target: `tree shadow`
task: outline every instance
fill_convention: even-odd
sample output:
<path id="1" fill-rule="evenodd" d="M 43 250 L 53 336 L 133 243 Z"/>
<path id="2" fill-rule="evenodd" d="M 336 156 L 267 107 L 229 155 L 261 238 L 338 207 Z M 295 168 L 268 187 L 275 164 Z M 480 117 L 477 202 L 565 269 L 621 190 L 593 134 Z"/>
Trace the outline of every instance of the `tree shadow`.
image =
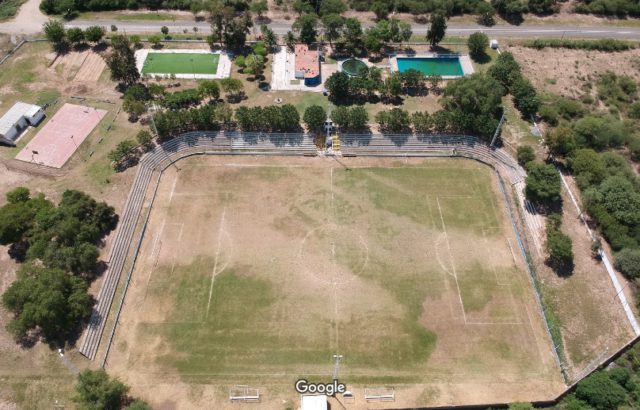
<path id="1" fill-rule="evenodd" d="M 482 53 L 476 54 L 471 55 L 471 57 L 476 63 L 481 64 L 486 64 L 490 62 L 491 58 L 486 52 L 482 51 Z"/>
<path id="2" fill-rule="evenodd" d="M 342 133 L 340 136 L 341 143 L 344 145 L 355 146 L 369 146 L 372 136 L 372 132 L 368 126 L 367 129 L 359 130 L 348 130 L 348 133 Z"/>

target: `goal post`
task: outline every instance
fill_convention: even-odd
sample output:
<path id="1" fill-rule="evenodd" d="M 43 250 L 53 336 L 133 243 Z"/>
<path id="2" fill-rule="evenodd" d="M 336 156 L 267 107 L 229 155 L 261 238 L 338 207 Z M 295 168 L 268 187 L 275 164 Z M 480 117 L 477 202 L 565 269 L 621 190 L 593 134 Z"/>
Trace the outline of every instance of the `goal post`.
<path id="1" fill-rule="evenodd" d="M 245 385 L 235 385 L 230 388 L 229 397 L 230 401 L 241 402 L 259 402 L 260 398 L 259 389 Z"/>
<path id="2" fill-rule="evenodd" d="M 395 392 L 393 387 L 367 387 L 364 392 L 364 396 L 366 401 L 395 401 Z"/>

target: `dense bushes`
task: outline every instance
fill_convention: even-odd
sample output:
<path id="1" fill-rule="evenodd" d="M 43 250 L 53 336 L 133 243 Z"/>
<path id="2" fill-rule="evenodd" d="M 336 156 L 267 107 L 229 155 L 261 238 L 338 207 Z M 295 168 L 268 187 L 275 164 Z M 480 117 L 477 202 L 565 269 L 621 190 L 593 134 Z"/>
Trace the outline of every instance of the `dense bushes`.
<path id="1" fill-rule="evenodd" d="M 549 48 L 559 48 L 578 49 L 610 52 L 625 51 L 635 48 L 635 44 L 626 41 L 613 39 L 583 40 L 561 39 L 536 39 L 527 41 L 524 44 L 525 47 L 540 49 Z"/>
<path id="2" fill-rule="evenodd" d="M 631 0 L 580 0 L 580 3 L 575 7 L 575 11 L 579 13 L 604 15 L 622 17 L 631 16 L 636 17 L 640 16 L 640 5 L 637 1 Z"/>
<path id="3" fill-rule="evenodd" d="M 18 339 L 40 334 L 50 342 L 62 343 L 69 338 L 81 321 L 90 314 L 92 304 L 91 297 L 86 293 L 89 284 L 84 278 L 91 279 L 96 267 L 99 254 L 97 245 L 108 232 L 115 228 L 118 219 L 113 208 L 103 202 L 99 203 L 82 192 L 70 190 L 64 192 L 57 207 L 41 194 L 32 198 L 28 189 L 19 188 L 7 194 L 8 203 L 0 209 L 0 244 L 10 245 L 9 254 L 19 261 L 29 261 L 19 269 L 18 279 L 12 283 L 3 296 L 2 302 L 14 315 L 8 326 L 9 331 Z"/>

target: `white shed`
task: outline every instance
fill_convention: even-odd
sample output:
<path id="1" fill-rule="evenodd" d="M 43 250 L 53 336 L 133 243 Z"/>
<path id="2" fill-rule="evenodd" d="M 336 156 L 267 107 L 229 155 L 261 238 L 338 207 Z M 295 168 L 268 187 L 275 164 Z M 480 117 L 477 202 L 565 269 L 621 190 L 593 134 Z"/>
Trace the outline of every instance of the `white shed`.
<path id="1" fill-rule="evenodd" d="M 301 410 L 328 410 L 327 396 L 323 394 L 318 395 L 301 395 Z"/>
<path id="2" fill-rule="evenodd" d="M 40 106 L 29 104 L 22 102 L 16 102 L 0 119 L 0 142 L 11 145 L 15 145 L 15 142 L 22 133 L 22 131 L 30 125 L 33 126 L 37 125 L 45 116 L 44 112 Z"/>

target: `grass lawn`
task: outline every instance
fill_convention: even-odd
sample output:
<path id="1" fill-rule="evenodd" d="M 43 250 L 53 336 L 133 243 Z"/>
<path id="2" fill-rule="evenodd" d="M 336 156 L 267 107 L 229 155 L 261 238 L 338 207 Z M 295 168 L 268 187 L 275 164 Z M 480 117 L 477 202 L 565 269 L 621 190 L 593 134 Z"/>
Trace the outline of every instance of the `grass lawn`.
<path id="1" fill-rule="evenodd" d="M 142 72 L 145 74 L 216 74 L 220 55 L 208 53 L 204 54 L 196 53 L 158 53 L 150 52 L 145 60 Z"/>

